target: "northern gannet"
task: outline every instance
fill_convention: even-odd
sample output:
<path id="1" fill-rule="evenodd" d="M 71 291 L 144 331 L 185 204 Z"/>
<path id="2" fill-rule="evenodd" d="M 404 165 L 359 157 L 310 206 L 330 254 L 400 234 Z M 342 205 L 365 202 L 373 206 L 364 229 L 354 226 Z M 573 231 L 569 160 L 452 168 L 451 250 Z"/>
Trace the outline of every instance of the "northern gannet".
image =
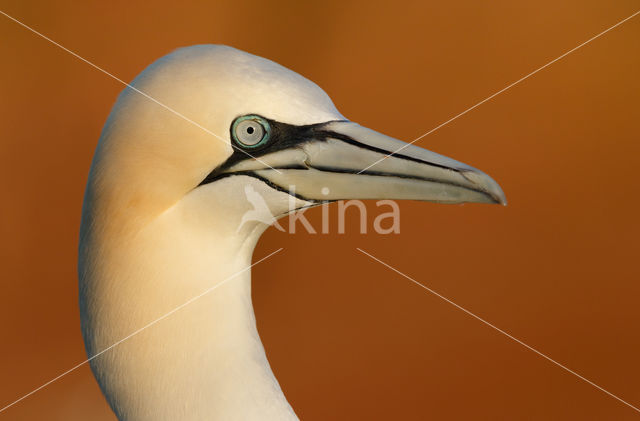
<path id="1" fill-rule="evenodd" d="M 291 211 L 290 198 L 297 209 L 339 199 L 409 199 L 448 203 L 473 202 L 506 203 L 501 189 L 489 176 L 462 163 L 412 145 L 358 173 L 381 158 L 407 144 L 349 121 L 338 112 L 328 95 L 314 83 L 272 61 L 225 46 L 201 45 L 179 49 L 153 63 L 131 83 L 142 95 L 130 87 L 121 92 L 100 137 L 90 171 L 83 208 L 79 250 L 79 303 L 86 350 L 90 357 L 126 338 L 130 338 L 91 361 L 91 368 L 112 409 L 121 421 L 297 420 L 271 370 L 257 331 L 251 299 L 250 266 L 254 247 L 274 215 L 281 216 Z M 145 330 L 139 329 L 220 282 L 239 273 L 238 277 Z M 257 192 L 267 206 L 253 206 L 244 191 Z M 243 220 L 243 214 L 261 209 L 266 214 Z M 196 124 L 191 124 L 161 105 L 166 104 Z"/>

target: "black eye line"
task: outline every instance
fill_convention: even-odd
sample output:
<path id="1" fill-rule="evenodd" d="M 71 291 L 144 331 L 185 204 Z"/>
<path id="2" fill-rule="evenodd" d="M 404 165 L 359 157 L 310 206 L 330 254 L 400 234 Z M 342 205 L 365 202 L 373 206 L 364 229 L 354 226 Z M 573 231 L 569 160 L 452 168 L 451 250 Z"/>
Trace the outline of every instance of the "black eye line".
<path id="1" fill-rule="evenodd" d="M 327 125 L 336 122 L 348 122 L 348 120 L 330 120 L 325 122 L 299 126 L 287 124 L 255 115 L 255 116 L 263 119 L 271 126 L 271 138 L 263 146 L 253 149 L 250 157 L 255 159 L 267 154 L 286 149 L 296 148 L 305 143 L 311 141 L 325 142 L 329 139 L 336 139 L 360 148 L 366 149 L 386 155 L 389 151 L 367 144 L 359 142 L 345 134 L 332 131 L 327 129 Z M 226 170 L 241 161 L 249 159 L 246 151 L 238 146 L 232 141 L 231 145 L 233 149 L 232 155 L 228 157 L 226 161 L 211 171 L 198 186 L 204 185 L 228 176 L 241 175 L 258 176 L 254 171 L 245 171 L 225 173 Z M 442 168 L 447 170 L 461 172 L 462 170 L 427 161 L 400 153 L 395 153 L 394 157 Z M 288 167 L 284 166 L 278 166 L 275 168 L 288 169 L 309 169 L 296 165 Z M 336 172 L 336 168 L 330 171 Z"/>
<path id="2" fill-rule="evenodd" d="M 270 138 L 265 144 L 252 148 L 245 148 L 241 143 L 237 141 L 232 144 L 234 148 L 234 154 L 238 152 L 242 153 L 235 159 L 233 155 L 226 161 L 233 161 L 234 163 L 242 159 L 247 159 L 242 150 L 249 150 L 254 157 L 258 157 L 264 154 L 288 148 L 312 139 L 326 138 L 326 132 L 318 129 L 330 122 L 298 126 L 280 122 L 266 118 L 256 114 L 251 115 L 264 120 L 270 127 Z M 228 167 L 227 162 L 224 163 L 225 167 Z M 232 132 L 232 139 L 235 139 Z M 233 123 L 231 129 L 233 131 Z"/>
<path id="3" fill-rule="evenodd" d="M 323 129 L 329 123 L 343 120 L 332 120 L 325 122 L 299 126 L 280 122 L 266 118 L 258 114 L 249 114 L 264 120 L 270 127 L 271 131 L 269 140 L 262 145 L 252 148 L 243 148 L 236 139 L 232 132 L 235 121 L 245 116 L 239 116 L 234 120 L 230 127 L 230 137 L 232 140 L 231 144 L 233 151 L 232 155 L 223 163 L 211 172 L 211 175 L 221 172 L 230 167 L 243 160 L 249 159 L 246 153 L 250 153 L 252 158 L 257 158 L 268 153 L 276 152 L 284 149 L 296 147 L 311 140 L 325 141 L 331 134 Z"/>

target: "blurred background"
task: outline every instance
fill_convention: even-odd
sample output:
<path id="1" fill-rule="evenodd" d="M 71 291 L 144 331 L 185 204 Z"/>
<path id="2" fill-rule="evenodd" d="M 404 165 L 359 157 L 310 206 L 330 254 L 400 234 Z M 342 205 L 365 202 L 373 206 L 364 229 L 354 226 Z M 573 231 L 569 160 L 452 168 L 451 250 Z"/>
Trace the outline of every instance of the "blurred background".
<path id="1" fill-rule="evenodd" d="M 640 113 L 640 17 L 636 17 L 418 142 L 419 145 L 470 164 L 490 174 L 503 186 L 510 206 L 450 205 L 401 202 L 401 232 L 397 235 L 376 235 L 369 220 L 369 234 L 360 234 L 357 211 L 350 207 L 345 234 L 288 234 L 269 228 L 255 252 L 255 260 L 282 246 L 285 251 L 254 268 L 254 301 L 259 328 L 272 368 L 301 420 L 416 420 L 431 419 L 520 420 L 620 420 L 640 418 L 640 414 L 356 251 L 362 248 L 636 406 L 640 405 L 639 215 Z M 535 1 L 367 2 L 223 1 L 94 2 L 0 0 L 0 9 L 128 82 L 155 59 L 183 45 L 221 42 L 271 59 L 306 76 L 326 90 L 345 117 L 395 137 L 412 140 L 638 10 L 638 1 Z M 0 408 L 85 360 L 77 304 L 76 249 L 83 192 L 92 155 L 103 124 L 122 85 L 0 15 L 0 267 Z M 1 413 L 0 420 L 115 420 L 86 365 Z M 320 226 L 321 208 L 305 213 L 314 226 Z M 371 216 L 381 212 L 372 201 L 367 205 Z"/>

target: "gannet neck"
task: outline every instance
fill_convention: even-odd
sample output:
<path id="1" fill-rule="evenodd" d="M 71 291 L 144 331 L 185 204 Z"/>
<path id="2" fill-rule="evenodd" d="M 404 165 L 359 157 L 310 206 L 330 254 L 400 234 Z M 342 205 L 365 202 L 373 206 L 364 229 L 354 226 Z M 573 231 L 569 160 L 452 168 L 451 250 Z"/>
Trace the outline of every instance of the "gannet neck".
<path id="1" fill-rule="evenodd" d="M 328 95 L 314 83 L 276 63 L 228 47 L 207 45 L 182 48 L 154 62 L 122 92 L 108 119 L 95 152 L 84 203 L 79 256 L 80 302 L 83 333 L 95 376 L 120 421 L 199 420 L 296 420 L 269 366 L 256 327 L 252 305 L 249 266 L 257 239 L 274 218 L 299 208 L 341 199 L 405 199 L 452 203 L 507 203 L 501 188 L 489 176 L 469 166 L 349 122 L 337 111 Z"/>
<path id="2" fill-rule="evenodd" d="M 238 230 L 245 209 L 228 200 L 229 192 L 221 182 L 214 192 L 198 189 L 153 220 L 123 228 L 118 221 L 95 220 L 91 202 L 85 207 L 80 262 L 80 300 L 85 340 L 89 356 L 94 355 L 215 286 L 219 286 L 91 361 L 91 366 L 108 401 L 120 419 L 128 421 L 199 420 L 297 420 L 270 368 L 258 334 L 252 306 L 250 265 L 254 246 L 267 225 L 259 222 L 247 222 Z"/>

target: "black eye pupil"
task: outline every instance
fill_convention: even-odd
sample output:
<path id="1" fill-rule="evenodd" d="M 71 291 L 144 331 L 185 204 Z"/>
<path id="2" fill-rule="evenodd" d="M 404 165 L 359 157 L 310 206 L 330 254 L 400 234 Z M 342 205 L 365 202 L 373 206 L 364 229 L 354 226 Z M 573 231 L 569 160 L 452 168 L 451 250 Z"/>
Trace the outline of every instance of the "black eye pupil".
<path id="1" fill-rule="evenodd" d="M 254 128 L 252 127 L 248 127 L 247 129 L 247 133 L 249 134 L 253 134 L 254 132 Z"/>

